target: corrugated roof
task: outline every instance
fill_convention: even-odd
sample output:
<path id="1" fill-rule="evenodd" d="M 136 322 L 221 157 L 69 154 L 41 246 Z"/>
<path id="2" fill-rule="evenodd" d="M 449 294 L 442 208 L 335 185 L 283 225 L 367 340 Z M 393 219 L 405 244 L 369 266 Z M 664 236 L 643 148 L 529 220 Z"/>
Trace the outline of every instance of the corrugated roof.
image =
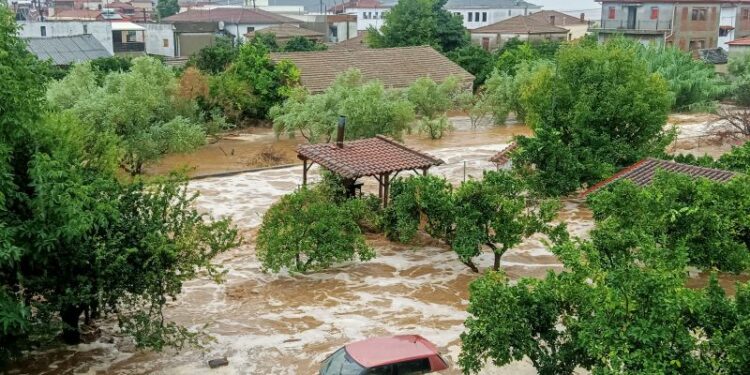
<path id="1" fill-rule="evenodd" d="M 550 10 L 545 10 L 536 12 L 526 16 L 531 19 L 561 27 L 579 25 L 588 25 L 588 23 L 580 19 L 558 11 Z M 552 23 L 553 18 L 554 16 L 554 23 Z"/>
<path id="2" fill-rule="evenodd" d="M 272 33 L 279 39 L 286 39 L 299 36 L 310 38 L 319 38 L 324 36 L 324 34 L 311 30 L 288 24 L 283 24 L 279 25 L 276 25 L 253 31 L 246 34 L 247 38 L 252 38 L 257 34 L 268 33 Z"/>
<path id="3" fill-rule="evenodd" d="M 488 160 L 498 165 L 503 165 L 511 160 L 511 153 L 518 148 L 516 141 L 511 143 Z"/>
<path id="4" fill-rule="evenodd" d="M 475 8 L 498 9 L 541 9 L 541 6 L 519 0 L 448 0 L 445 6 L 446 9 L 456 9 Z"/>
<path id="5" fill-rule="evenodd" d="M 86 61 L 98 58 L 112 56 L 105 47 L 95 38 L 91 35 L 76 35 L 78 36 L 55 37 L 31 38 L 26 38 L 28 49 L 42 60 L 51 59 L 55 65 L 69 65 L 73 63 Z"/>
<path id="6" fill-rule="evenodd" d="M 281 53 L 272 53 L 271 57 L 273 61 L 290 60 L 299 68 L 301 73 L 301 83 L 311 92 L 321 92 L 330 86 L 338 75 L 352 68 L 360 69 L 365 80 L 380 80 L 386 87 L 395 88 L 405 88 L 421 77 L 429 77 L 439 83 L 452 75 L 456 76 L 464 82 L 473 82 L 474 77 L 459 66 L 429 46 L 420 47 L 410 47 L 354 50 L 336 49 L 324 51 Z"/>
<path id="7" fill-rule="evenodd" d="M 471 30 L 471 33 L 500 33 L 523 34 L 567 34 L 569 30 L 552 25 L 547 22 L 539 21 L 528 16 L 516 16 L 496 23 L 481 27 Z"/>
<path id="8" fill-rule="evenodd" d="M 165 18 L 161 21 L 169 23 L 190 22 L 218 22 L 248 24 L 276 24 L 287 23 L 300 24 L 299 20 L 259 9 L 235 8 L 216 8 L 208 10 L 196 10 L 192 9 L 184 12 L 178 13 L 172 16 Z"/>
<path id="9" fill-rule="evenodd" d="M 629 180 L 639 186 L 645 186 L 651 183 L 658 170 L 663 170 L 668 172 L 684 174 L 694 178 L 706 178 L 718 182 L 724 182 L 728 181 L 734 177 L 736 173 L 729 171 L 718 169 L 708 168 L 658 159 L 648 158 L 636 163 L 622 170 L 611 177 L 593 186 L 581 194 L 585 196 L 595 192 L 619 180 Z"/>
<path id="10" fill-rule="evenodd" d="M 435 158 L 430 155 L 408 147 L 386 136 L 379 135 L 373 138 L 345 142 L 341 149 L 332 143 L 299 145 L 297 149 L 299 157 L 312 161 L 335 173 L 347 178 L 355 178 L 379 175 L 404 170 L 421 169 L 443 164 L 442 160 Z"/>

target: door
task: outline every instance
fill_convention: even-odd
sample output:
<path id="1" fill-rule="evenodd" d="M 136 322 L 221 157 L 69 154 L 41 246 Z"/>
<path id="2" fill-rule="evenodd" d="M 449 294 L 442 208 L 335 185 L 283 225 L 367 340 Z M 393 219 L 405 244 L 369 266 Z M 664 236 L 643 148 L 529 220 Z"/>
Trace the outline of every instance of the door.
<path id="1" fill-rule="evenodd" d="M 482 40 L 482 48 L 485 50 L 489 50 L 490 40 L 490 38 L 488 37 L 483 37 Z"/>
<path id="2" fill-rule="evenodd" d="M 636 27 L 636 23 L 637 7 L 631 6 L 629 8 L 628 6 L 627 23 L 627 29 L 635 29 Z"/>

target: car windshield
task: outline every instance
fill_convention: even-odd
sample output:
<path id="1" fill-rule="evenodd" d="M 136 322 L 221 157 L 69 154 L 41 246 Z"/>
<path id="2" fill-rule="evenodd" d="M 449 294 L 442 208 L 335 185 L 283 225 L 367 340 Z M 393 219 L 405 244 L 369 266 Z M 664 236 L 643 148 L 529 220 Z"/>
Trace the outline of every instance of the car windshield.
<path id="1" fill-rule="evenodd" d="M 360 375 L 365 369 L 350 357 L 346 352 L 344 348 L 341 348 L 334 353 L 327 359 L 323 363 L 322 369 L 320 373 L 322 375 Z"/>

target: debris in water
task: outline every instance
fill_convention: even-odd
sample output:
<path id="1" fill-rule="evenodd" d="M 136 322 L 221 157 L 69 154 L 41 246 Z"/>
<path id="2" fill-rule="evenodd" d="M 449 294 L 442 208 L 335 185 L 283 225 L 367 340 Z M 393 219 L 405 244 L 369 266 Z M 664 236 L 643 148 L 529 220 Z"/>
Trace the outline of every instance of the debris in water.
<path id="1" fill-rule="evenodd" d="M 229 363 L 227 357 L 222 357 L 224 358 L 213 359 L 208 361 L 208 364 L 211 369 L 218 368 L 218 367 L 227 366 Z"/>

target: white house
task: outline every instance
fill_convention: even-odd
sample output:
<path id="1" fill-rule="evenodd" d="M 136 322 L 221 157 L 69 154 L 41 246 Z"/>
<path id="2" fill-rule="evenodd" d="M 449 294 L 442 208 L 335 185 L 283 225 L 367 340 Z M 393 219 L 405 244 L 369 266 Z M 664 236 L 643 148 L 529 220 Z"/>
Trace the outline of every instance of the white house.
<path id="1" fill-rule="evenodd" d="M 216 8 L 205 10 L 193 9 L 173 15 L 162 20 L 165 23 L 190 25 L 195 24 L 207 24 L 211 23 L 218 24 L 218 29 L 236 38 L 239 42 L 243 42 L 247 33 L 265 28 L 271 26 L 286 24 L 290 24 L 299 25 L 300 21 L 292 18 L 259 9 L 253 9 L 233 7 L 227 7 L 225 8 Z"/>
<path id="2" fill-rule="evenodd" d="M 446 4 L 444 8 L 449 11 L 462 17 L 464 22 L 464 26 L 469 30 L 493 24 L 517 16 L 524 16 L 539 11 L 542 7 L 520 0 L 449 0 Z"/>
<path id="3" fill-rule="evenodd" d="M 90 34 L 94 36 L 107 50 L 110 54 L 114 54 L 112 23 L 104 21 L 17 21 L 20 27 L 19 36 L 23 38 L 62 37 Z"/>
<path id="4" fill-rule="evenodd" d="M 384 4 L 377 0 L 354 0 L 342 3 L 329 8 L 328 11 L 335 14 L 348 14 L 356 16 L 357 22 L 357 31 L 365 31 L 372 27 L 378 30 L 382 27 L 385 21 L 385 16 L 392 7 L 392 4 Z"/>

